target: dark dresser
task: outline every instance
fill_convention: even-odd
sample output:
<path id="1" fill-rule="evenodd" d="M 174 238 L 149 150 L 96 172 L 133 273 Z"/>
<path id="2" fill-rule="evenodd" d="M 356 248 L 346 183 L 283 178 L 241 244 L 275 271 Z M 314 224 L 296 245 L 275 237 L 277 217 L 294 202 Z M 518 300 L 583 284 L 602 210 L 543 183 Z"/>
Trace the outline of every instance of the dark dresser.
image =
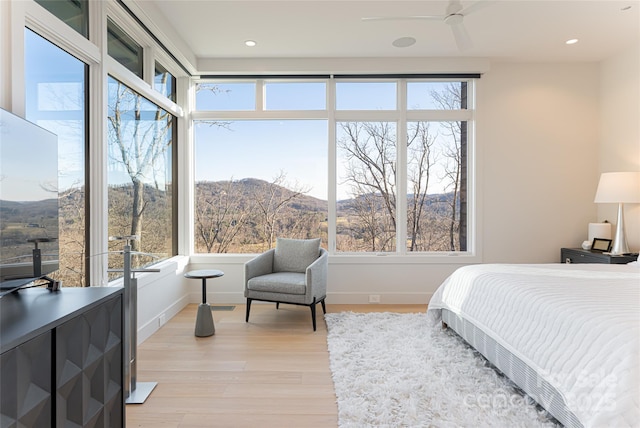
<path id="1" fill-rule="evenodd" d="M 78 426 L 123 427 L 125 423 L 125 411 L 123 393 L 124 370 L 123 313 L 123 289 L 114 287 L 70 288 L 54 292 L 41 288 L 25 289 L 1 296 L 0 303 L 0 418 L 4 426 L 49 427 Z"/>
<path id="2" fill-rule="evenodd" d="M 586 250 L 579 248 L 561 248 L 561 263 L 589 263 L 612 264 L 624 264 L 638 260 L 638 255 L 629 255 L 625 256 L 621 255 L 615 255 L 605 254 L 601 252 Z"/>

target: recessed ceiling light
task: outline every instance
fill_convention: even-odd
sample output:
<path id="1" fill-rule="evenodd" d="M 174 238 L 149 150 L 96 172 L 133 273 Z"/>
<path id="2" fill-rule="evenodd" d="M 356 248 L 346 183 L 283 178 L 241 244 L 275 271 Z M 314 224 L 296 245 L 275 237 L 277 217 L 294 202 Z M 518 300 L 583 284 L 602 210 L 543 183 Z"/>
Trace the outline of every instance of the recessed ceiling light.
<path id="1" fill-rule="evenodd" d="M 411 46 L 416 43 L 416 39 L 412 37 L 403 37 L 397 39 L 392 42 L 392 45 L 399 48 L 402 48 Z"/>
<path id="2" fill-rule="evenodd" d="M 568 45 L 576 44 L 578 41 L 578 39 L 569 39 L 571 40 L 567 40 L 565 43 Z"/>
<path id="3" fill-rule="evenodd" d="M 249 47 L 253 47 L 257 45 L 257 43 L 255 41 L 251 40 L 246 40 L 245 43 L 245 45 Z"/>

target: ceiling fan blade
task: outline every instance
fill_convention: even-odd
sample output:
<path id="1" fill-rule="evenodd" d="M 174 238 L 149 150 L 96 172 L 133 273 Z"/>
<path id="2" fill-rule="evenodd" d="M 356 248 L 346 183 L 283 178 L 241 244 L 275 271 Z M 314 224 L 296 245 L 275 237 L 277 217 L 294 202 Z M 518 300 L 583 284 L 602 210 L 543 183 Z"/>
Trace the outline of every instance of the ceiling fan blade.
<path id="1" fill-rule="evenodd" d="M 451 27 L 455 41 L 457 46 L 460 51 L 466 51 L 472 48 L 473 45 L 470 37 L 466 29 L 462 23 L 453 25 Z"/>
<path id="2" fill-rule="evenodd" d="M 441 15 L 417 15 L 413 16 L 400 16 L 378 17 L 362 17 L 361 20 L 366 22 L 367 21 L 375 21 L 398 20 L 443 20 L 445 16 Z"/>
<path id="3" fill-rule="evenodd" d="M 446 15 L 449 15 L 459 13 L 463 8 L 460 2 L 460 0 L 450 0 L 448 5 L 447 6 L 446 11 Z"/>
<path id="4" fill-rule="evenodd" d="M 483 1 L 478 1 L 469 5 L 458 12 L 459 13 L 465 16 L 466 16 L 477 11 L 482 9 L 496 2 L 497 1 L 491 0 L 481 0 Z"/>

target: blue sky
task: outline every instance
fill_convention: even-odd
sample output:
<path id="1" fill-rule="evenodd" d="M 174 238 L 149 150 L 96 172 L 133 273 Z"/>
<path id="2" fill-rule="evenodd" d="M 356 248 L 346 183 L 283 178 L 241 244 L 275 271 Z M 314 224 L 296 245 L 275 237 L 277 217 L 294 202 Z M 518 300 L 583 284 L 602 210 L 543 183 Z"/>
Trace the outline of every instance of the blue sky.
<path id="1" fill-rule="evenodd" d="M 255 178 L 271 181 L 283 171 L 287 176 L 287 182 L 291 184 L 297 183 L 310 190 L 307 194 L 325 200 L 327 199 L 327 169 L 328 157 L 326 120 L 288 120 L 286 121 L 233 121 L 228 128 L 198 124 L 195 128 L 196 149 L 195 164 L 195 176 L 197 181 L 217 181 L 234 179 Z"/>
<path id="2" fill-rule="evenodd" d="M 84 75 L 85 67 L 83 63 L 31 31 L 25 28 L 26 107 L 26 118 L 57 135 L 58 149 L 59 189 L 64 190 L 84 182 L 84 134 L 85 130 L 84 113 Z"/>

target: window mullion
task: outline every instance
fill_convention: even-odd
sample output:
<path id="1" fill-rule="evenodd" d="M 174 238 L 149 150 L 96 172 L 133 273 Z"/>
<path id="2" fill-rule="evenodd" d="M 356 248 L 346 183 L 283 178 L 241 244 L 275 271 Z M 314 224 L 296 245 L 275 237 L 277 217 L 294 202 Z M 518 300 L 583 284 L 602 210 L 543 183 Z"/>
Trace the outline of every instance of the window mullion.
<path id="1" fill-rule="evenodd" d="M 460 185 L 450 175 L 455 165 L 456 138 L 459 133 L 456 122 L 473 120 L 474 109 L 464 109 L 456 102 L 455 81 L 436 81 L 431 85 L 413 85 L 414 79 L 395 78 L 394 92 L 383 85 L 377 94 L 369 84 L 358 86 L 361 82 L 354 78 L 352 87 L 346 86 L 349 82 L 326 79 L 326 110 L 277 110 L 275 106 L 283 105 L 278 90 L 265 92 L 265 83 L 259 76 L 245 80 L 256 86 L 251 90 L 238 86 L 238 102 L 204 99 L 199 106 L 212 109 L 193 112 L 193 120 L 234 122 L 239 128 L 252 125 L 243 121 L 256 121 L 255 129 L 269 121 L 318 118 L 327 120 L 327 217 L 327 246 L 331 254 L 347 254 L 379 253 L 406 257 L 417 254 L 456 252 L 458 236 L 451 237 L 450 231 L 457 227 L 467 227 L 462 224 L 456 225 L 453 218 L 452 184 Z M 243 142 L 225 142 L 223 137 L 217 137 L 221 150 L 231 152 Z M 415 203 L 419 224 L 408 221 L 413 218 L 412 192 L 417 192 Z M 386 198 L 391 185 L 395 194 L 392 211 Z M 271 131 L 252 138 L 258 143 L 267 141 Z M 202 153 L 206 152 L 207 142 L 216 140 L 203 134 Z M 241 176 L 252 177 L 259 172 L 255 168 Z M 299 143 L 305 146 L 314 139 L 302 138 Z M 288 165 L 283 152 L 279 159 L 284 167 Z M 305 97 L 305 93 L 299 92 L 284 95 Z M 408 137 L 416 138 L 411 146 L 407 146 Z M 268 145 L 274 150 L 279 143 L 273 142 Z M 229 88 L 221 90 L 228 96 Z M 413 180 L 420 181 L 414 189 Z M 396 223 L 391 224 L 391 212 Z M 316 160 L 323 156 L 316 152 Z M 376 110 L 376 105 L 386 110 Z M 342 204 L 337 199 L 346 199 Z"/>
<path id="2" fill-rule="evenodd" d="M 265 93 L 266 89 L 264 84 L 264 80 L 256 80 L 256 95 L 255 108 L 257 112 L 263 112 L 265 109 Z"/>
<path id="3" fill-rule="evenodd" d="M 396 140 L 397 150 L 397 171 L 396 220 L 396 252 L 402 254 L 406 254 L 407 224 L 407 144 L 406 146 L 407 137 L 406 80 L 403 79 L 398 82 L 398 101 L 399 117 L 397 125 Z"/>
<path id="4" fill-rule="evenodd" d="M 328 123 L 328 176 L 329 180 L 328 189 L 328 248 L 330 254 L 335 254 L 336 250 L 336 217 L 337 213 L 336 209 L 337 197 L 337 152 L 335 106 L 335 79 L 329 79 L 327 86 L 327 99 Z"/>

